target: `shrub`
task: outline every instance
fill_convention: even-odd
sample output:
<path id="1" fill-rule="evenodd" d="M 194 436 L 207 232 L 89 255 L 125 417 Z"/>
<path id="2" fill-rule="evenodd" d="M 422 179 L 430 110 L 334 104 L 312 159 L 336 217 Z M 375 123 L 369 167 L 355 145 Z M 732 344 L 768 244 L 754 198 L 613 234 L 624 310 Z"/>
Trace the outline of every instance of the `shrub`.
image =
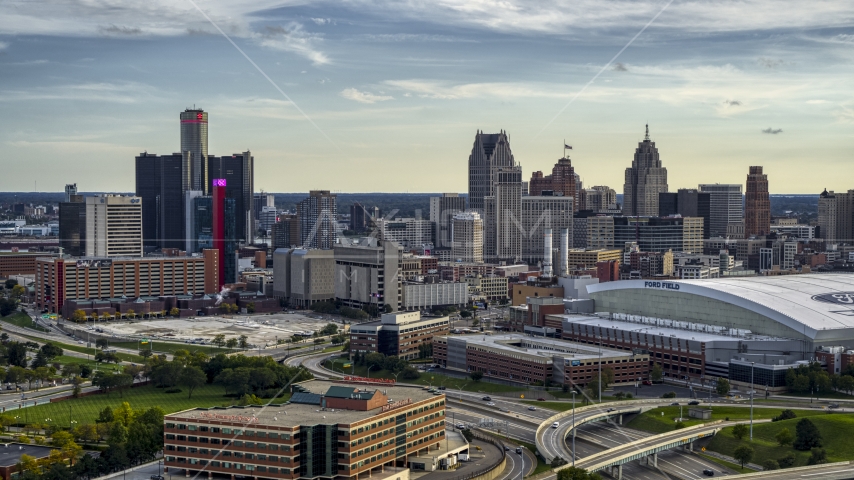
<path id="1" fill-rule="evenodd" d="M 176 387 L 172 387 L 164 390 L 164 392 L 168 394 L 171 393 L 181 393 L 182 391 L 182 389 Z"/>
<path id="2" fill-rule="evenodd" d="M 663 394 L 661 398 L 676 398 L 677 395 L 676 392 L 672 391 L 664 394 Z"/>
<path id="3" fill-rule="evenodd" d="M 793 452 L 789 452 L 783 457 L 777 460 L 777 462 L 780 468 L 787 468 L 791 467 L 795 464 L 796 458 Z"/>
<path id="4" fill-rule="evenodd" d="M 781 414 L 777 416 L 772 418 L 773 423 L 774 422 L 784 420 L 792 419 L 796 418 L 796 415 L 794 411 L 789 409 L 788 409 L 781 411 Z"/>
<path id="5" fill-rule="evenodd" d="M 780 468 L 780 466 L 777 461 L 772 459 L 767 459 L 769 460 L 764 461 L 762 465 L 763 469 L 767 471 L 768 470 L 776 470 Z"/>
<path id="6" fill-rule="evenodd" d="M 822 447 L 822 437 L 816 426 L 807 418 L 803 418 L 796 424 L 796 437 L 793 446 L 796 450 L 807 451 L 817 447 Z"/>

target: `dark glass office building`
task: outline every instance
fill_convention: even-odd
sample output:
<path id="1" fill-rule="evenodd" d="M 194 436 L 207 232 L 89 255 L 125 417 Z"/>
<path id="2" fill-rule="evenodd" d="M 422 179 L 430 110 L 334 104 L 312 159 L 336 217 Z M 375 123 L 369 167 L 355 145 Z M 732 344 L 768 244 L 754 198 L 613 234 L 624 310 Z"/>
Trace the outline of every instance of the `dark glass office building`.
<path id="1" fill-rule="evenodd" d="M 235 203 L 235 237 L 238 242 L 252 243 L 254 238 L 254 197 L 253 193 L 254 187 L 254 159 L 249 151 L 238 154 L 219 157 L 209 156 L 207 171 L 210 179 L 226 179 L 226 197 L 234 199 Z"/>
<path id="2" fill-rule="evenodd" d="M 143 245 L 148 247 L 184 249 L 186 245 L 184 197 L 186 191 L 190 189 L 189 166 L 185 164 L 188 156 L 177 154 L 159 156 L 145 152 L 136 157 L 136 195 L 142 198 L 143 232 Z"/>
<path id="3" fill-rule="evenodd" d="M 187 253 L 197 253 L 205 249 L 214 248 L 213 237 L 213 202 L 211 196 L 200 196 L 192 199 L 193 204 L 190 210 L 192 218 L 189 223 L 192 227 L 192 231 L 188 232 L 191 239 L 192 251 Z M 235 239 L 236 201 L 232 198 L 224 198 L 224 256 L 222 260 L 224 267 L 224 283 L 233 283 L 237 281 L 236 252 L 239 244 Z"/>
<path id="4" fill-rule="evenodd" d="M 63 202 L 59 204 L 59 242 L 64 254 L 72 256 L 85 256 L 86 232 L 86 204 L 82 202 Z"/>
<path id="5" fill-rule="evenodd" d="M 664 217 L 677 214 L 683 217 L 703 217 L 703 234 L 706 239 L 710 238 L 711 200 L 711 194 L 707 192 L 700 192 L 696 189 L 679 189 L 677 193 L 669 192 L 663 192 L 659 193 L 659 216 Z"/>

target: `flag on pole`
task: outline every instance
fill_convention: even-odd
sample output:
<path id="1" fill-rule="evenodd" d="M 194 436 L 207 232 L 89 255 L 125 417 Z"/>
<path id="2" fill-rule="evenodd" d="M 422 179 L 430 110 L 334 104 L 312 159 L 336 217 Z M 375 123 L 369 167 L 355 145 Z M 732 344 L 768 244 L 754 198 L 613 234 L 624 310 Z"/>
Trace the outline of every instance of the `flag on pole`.
<path id="1" fill-rule="evenodd" d="M 564 148 L 567 149 L 572 149 L 572 146 L 565 144 Z"/>

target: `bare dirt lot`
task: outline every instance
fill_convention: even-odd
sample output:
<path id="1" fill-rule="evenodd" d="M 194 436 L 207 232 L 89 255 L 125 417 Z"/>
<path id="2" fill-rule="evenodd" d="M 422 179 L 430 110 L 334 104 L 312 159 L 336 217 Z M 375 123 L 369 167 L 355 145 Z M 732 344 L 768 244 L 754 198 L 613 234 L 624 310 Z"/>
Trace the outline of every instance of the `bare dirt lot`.
<path id="1" fill-rule="evenodd" d="M 217 334 L 224 334 L 226 339 L 246 335 L 249 343 L 260 346 L 275 345 L 278 339 L 288 338 L 299 332 L 311 332 L 319 330 L 329 323 L 335 323 L 341 328 L 341 324 L 327 316 L 311 313 L 277 313 L 266 315 L 247 315 L 200 317 L 193 318 L 111 322 L 97 325 L 107 335 L 113 335 L 121 337 L 162 339 L 180 342 L 199 339 L 209 342 Z M 86 327 L 80 327 L 84 332 Z"/>

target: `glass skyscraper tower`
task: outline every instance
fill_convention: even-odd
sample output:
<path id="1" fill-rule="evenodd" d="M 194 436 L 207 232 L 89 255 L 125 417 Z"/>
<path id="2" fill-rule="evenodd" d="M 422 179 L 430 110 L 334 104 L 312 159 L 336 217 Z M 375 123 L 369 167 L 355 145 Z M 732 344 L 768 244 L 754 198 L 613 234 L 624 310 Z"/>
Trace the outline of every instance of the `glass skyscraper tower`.
<path id="1" fill-rule="evenodd" d="M 190 189 L 209 193 L 209 184 L 207 168 L 208 144 L 208 113 L 200 109 L 188 109 L 180 114 L 181 134 L 181 152 L 185 159 L 185 164 L 189 165 L 188 177 L 190 182 Z"/>

